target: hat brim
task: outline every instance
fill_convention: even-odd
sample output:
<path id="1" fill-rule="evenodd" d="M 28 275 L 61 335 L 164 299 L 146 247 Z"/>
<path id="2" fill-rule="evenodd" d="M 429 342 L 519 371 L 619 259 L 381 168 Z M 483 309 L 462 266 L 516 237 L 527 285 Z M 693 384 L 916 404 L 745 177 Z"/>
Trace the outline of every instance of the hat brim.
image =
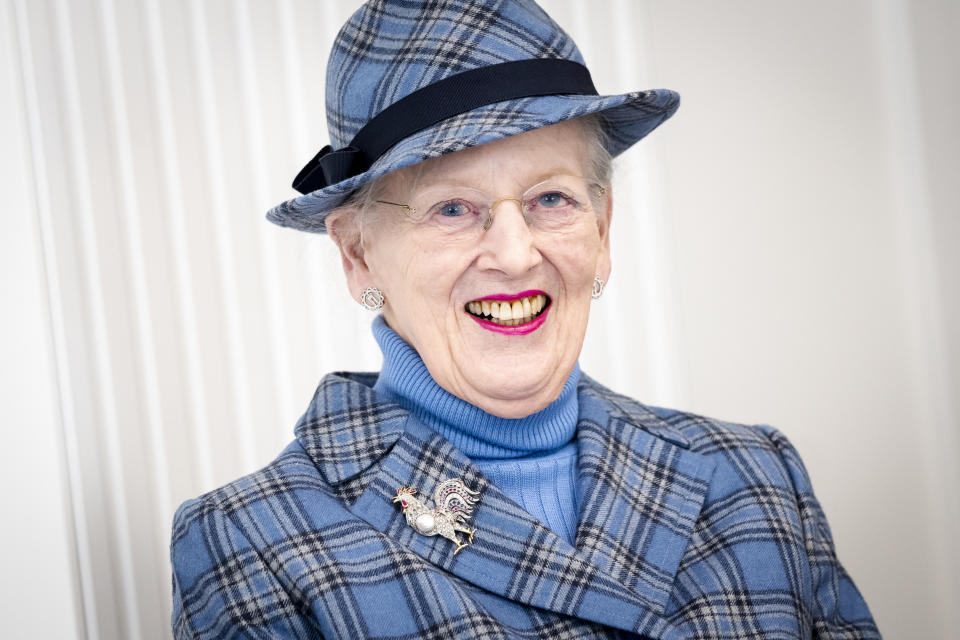
<path id="1" fill-rule="evenodd" d="M 396 170 L 430 159 L 577 117 L 595 113 L 603 114 L 607 134 L 607 148 L 612 156 L 616 156 L 647 135 L 674 113 L 679 105 L 679 95 L 665 88 L 610 96 L 564 95 L 531 97 L 487 105 L 445 120 L 406 138 L 381 156 L 367 171 L 340 182 L 284 202 L 268 211 L 266 218 L 277 225 L 315 233 L 326 233 L 325 220 L 327 215 L 362 185 Z"/>

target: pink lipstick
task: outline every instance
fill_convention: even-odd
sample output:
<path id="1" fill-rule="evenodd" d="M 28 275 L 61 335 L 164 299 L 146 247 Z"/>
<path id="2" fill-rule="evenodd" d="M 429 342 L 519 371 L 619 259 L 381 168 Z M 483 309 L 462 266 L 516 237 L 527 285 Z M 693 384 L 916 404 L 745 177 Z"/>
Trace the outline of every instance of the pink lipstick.
<path id="1" fill-rule="evenodd" d="M 547 314 L 553 303 L 545 292 L 538 290 L 528 290 L 517 293 L 509 294 L 492 294 L 475 299 L 466 305 L 465 311 L 483 328 L 493 332 L 508 335 L 524 335 L 532 332 L 539 328 L 545 322 Z M 492 320 L 492 312 L 480 313 L 480 303 L 496 303 L 502 301 L 515 301 L 529 297 L 534 305 L 534 299 L 541 304 L 544 304 L 541 299 L 536 299 L 535 296 L 542 296 L 546 301 L 544 306 L 533 316 L 527 321 L 521 324 L 503 324 Z"/>
<path id="2" fill-rule="evenodd" d="M 541 313 L 528 322 L 520 325 L 508 326 L 500 325 L 473 315 L 467 314 L 483 328 L 498 333 L 509 335 L 524 335 L 532 332 L 539 328 L 544 322 L 551 306 L 547 306 Z"/>

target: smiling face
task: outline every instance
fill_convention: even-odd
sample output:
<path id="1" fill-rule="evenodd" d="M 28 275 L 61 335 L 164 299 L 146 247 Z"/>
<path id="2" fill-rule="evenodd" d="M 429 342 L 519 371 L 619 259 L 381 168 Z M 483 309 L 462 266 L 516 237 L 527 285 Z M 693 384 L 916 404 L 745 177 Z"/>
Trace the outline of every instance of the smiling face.
<path id="1" fill-rule="evenodd" d="M 589 315 L 594 276 L 607 280 L 610 272 L 609 240 L 610 194 L 594 199 L 574 222 L 557 229 L 527 224 L 519 199 L 524 192 L 536 194 L 532 206 L 557 207 L 555 192 L 526 191 L 553 175 L 589 176 L 589 149 L 583 127 L 575 120 L 545 127 L 427 161 L 418 167 L 389 174 L 378 187 L 377 199 L 396 203 L 421 202 L 452 187 L 462 193 L 476 188 L 499 199 L 489 228 L 476 234 L 443 232 L 437 227 L 415 222 L 398 207 L 378 204 L 377 216 L 358 233 L 350 233 L 351 211 L 342 209 L 328 217 L 328 229 L 341 251 L 345 270 L 354 300 L 367 285 L 382 289 L 385 299 L 383 310 L 388 325 L 417 350 L 435 381 L 444 389 L 494 415 L 518 419 L 540 410 L 558 397 L 579 356 Z M 442 216 L 461 212 L 447 206 Z"/>

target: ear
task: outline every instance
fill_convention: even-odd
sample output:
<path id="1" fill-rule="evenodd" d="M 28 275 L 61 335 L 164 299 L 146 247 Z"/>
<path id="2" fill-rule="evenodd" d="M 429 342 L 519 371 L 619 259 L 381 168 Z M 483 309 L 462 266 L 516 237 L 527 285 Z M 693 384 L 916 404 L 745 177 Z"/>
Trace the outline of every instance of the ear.
<path id="1" fill-rule="evenodd" d="M 334 211 L 327 216 L 325 223 L 328 234 L 337 246 L 340 252 L 342 265 L 351 297 L 355 300 L 359 300 L 364 289 L 374 284 L 365 258 L 360 225 L 358 219 L 359 212 L 354 207 L 344 207 Z"/>
<path id="2" fill-rule="evenodd" d="M 609 279 L 612 267 L 610 245 L 610 229 L 613 207 L 613 197 L 612 186 L 607 186 L 604 202 L 605 206 L 605 210 L 602 214 L 598 216 L 598 227 L 600 236 L 601 248 L 597 261 L 596 274 L 606 283 Z"/>

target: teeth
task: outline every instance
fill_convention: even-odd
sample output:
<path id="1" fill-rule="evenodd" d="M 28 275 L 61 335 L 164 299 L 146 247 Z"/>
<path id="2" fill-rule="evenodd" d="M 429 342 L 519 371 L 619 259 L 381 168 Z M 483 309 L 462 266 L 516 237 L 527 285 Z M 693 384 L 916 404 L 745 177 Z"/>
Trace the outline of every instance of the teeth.
<path id="1" fill-rule="evenodd" d="M 542 311 L 546 305 L 547 299 L 545 295 L 539 294 L 510 301 L 502 301 L 480 300 L 468 302 L 465 308 L 472 314 L 494 320 L 499 324 L 506 326 L 514 326 L 527 322 Z"/>

